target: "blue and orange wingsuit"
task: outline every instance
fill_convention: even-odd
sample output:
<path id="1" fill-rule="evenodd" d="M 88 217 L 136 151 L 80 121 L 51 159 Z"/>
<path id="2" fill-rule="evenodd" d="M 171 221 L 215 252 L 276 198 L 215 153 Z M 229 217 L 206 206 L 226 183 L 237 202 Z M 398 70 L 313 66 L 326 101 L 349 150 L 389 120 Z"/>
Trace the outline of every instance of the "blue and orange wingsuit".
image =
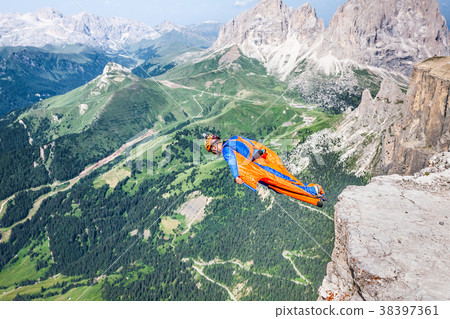
<path id="1" fill-rule="evenodd" d="M 323 207 L 324 193 L 322 187 L 316 184 L 311 184 L 305 185 L 287 171 L 278 155 L 268 148 L 256 141 L 239 136 L 233 136 L 222 144 L 222 153 L 230 168 L 234 179 L 239 176 L 243 181 L 245 185 L 255 192 L 258 182 L 278 192 L 316 206 Z"/>

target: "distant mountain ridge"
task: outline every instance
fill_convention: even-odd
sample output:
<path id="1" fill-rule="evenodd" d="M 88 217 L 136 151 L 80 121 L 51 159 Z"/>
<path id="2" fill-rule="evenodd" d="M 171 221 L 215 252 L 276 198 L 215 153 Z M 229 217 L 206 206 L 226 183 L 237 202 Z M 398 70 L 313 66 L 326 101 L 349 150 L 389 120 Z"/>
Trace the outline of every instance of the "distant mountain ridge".
<path id="1" fill-rule="evenodd" d="M 141 22 L 120 18 L 106 18 L 82 13 L 72 16 L 65 17 L 63 14 L 52 8 L 44 8 L 34 12 L 21 14 L 16 13 L 0 14 L 0 46 L 30 46 L 41 47 L 48 44 L 56 45 L 73 44 L 82 44 L 105 49 L 117 49 L 116 46 L 110 39 L 111 38 L 123 45 L 128 45 L 144 40 L 153 40 L 161 35 L 153 28 Z"/>
<path id="2" fill-rule="evenodd" d="M 143 41 L 150 41 L 155 40 L 169 32 L 178 32 L 211 44 L 215 39 L 221 25 L 220 23 L 207 22 L 190 26 L 178 26 L 168 22 L 163 22 L 159 26 L 153 27 L 139 21 L 116 17 L 108 18 L 85 13 L 69 16 L 65 16 L 53 8 L 43 8 L 34 12 L 24 13 L 12 13 L 0 14 L 0 46 L 28 46 L 41 47 L 47 45 L 55 45 L 60 46 L 70 44 L 81 44 L 106 50 L 119 50 L 120 46 L 131 47 Z"/>

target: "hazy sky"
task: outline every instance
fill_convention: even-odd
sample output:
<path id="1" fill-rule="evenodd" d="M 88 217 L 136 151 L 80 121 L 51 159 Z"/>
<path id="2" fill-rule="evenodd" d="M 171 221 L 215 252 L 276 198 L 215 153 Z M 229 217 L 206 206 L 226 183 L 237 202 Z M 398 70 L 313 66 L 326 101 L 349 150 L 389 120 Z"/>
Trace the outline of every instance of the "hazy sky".
<path id="1" fill-rule="evenodd" d="M 44 7 L 54 7 L 65 15 L 70 15 L 82 12 L 75 2 L 78 1 L 88 12 L 107 17 L 117 16 L 140 20 L 150 25 L 155 25 L 165 20 L 184 25 L 197 23 L 209 20 L 222 22 L 226 22 L 243 11 L 255 5 L 259 0 L 153 0 L 28 0 L 10 1 L 2 0 L 0 3 L 0 13 L 15 12 L 29 12 Z M 298 7 L 309 1 L 316 10 L 319 17 L 324 19 L 327 24 L 337 9 L 346 0 L 285 0 L 284 2 L 291 7 Z M 448 22 L 450 18 L 450 0 L 438 0 L 440 6 L 441 12 L 445 17 Z"/>

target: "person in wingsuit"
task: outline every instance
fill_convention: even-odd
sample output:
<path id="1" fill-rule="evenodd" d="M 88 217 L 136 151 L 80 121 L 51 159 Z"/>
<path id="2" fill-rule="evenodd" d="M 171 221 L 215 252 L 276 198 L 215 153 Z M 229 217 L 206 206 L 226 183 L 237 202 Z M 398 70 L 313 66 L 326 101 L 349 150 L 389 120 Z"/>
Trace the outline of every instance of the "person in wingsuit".
<path id="1" fill-rule="evenodd" d="M 311 184 L 305 185 L 287 171 L 278 155 L 267 147 L 254 140 L 239 136 L 233 136 L 223 143 L 219 136 L 211 134 L 204 134 L 206 150 L 220 156 L 222 154 L 229 166 L 234 179 L 237 184 L 243 184 L 255 192 L 258 182 L 275 191 L 316 206 L 322 207 L 325 199 L 323 190 L 321 186 L 317 184 Z"/>

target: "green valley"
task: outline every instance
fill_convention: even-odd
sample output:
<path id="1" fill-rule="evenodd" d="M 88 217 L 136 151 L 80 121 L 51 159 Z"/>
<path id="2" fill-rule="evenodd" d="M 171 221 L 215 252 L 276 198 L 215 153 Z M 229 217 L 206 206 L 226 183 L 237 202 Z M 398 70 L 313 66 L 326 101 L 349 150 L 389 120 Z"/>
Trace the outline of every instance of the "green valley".
<path id="1" fill-rule="evenodd" d="M 346 167 L 335 153 L 324 154 L 325 166 L 315 162 L 298 177 L 305 182 L 317 182 L 325 186 L 328 201 L 321 214 L 279 194 L 262 189 L 256 193 L 235 184 L 226 163 L 215 156 L 208 156 L 201 143 L 202 132 L 213 132 L 225 138 L 237 134 L 260 140 L 277 152 L 289 151 L 311 134 L 334 124 L 340 117 L 313 105 L 305 105 L 303 100 L 292 92 L 280 97 L 287 85 L 269 74 L 260 63 L 241 54 L 237 48 L 230 48 L 200 61 L 183 64 L 154 79 L 140 79 L 118 64 L 108 64 L 101 76 L 71 92 L 42 101 L 28 108 L 13 112 L 0 120 L 1 191 L 2 209 L 0 222 L 3 226 L 0 247 L 0 300 L 14 300 L 315 300 L 333 245 L 333 207 L 339 193 L 349 184 L 364 184 L 365 180 L 346 173 Z M 32 216 L 14 214 L 15 198 L 27 197 L 23 204 L 26 211 L 35 204 Z"/>

